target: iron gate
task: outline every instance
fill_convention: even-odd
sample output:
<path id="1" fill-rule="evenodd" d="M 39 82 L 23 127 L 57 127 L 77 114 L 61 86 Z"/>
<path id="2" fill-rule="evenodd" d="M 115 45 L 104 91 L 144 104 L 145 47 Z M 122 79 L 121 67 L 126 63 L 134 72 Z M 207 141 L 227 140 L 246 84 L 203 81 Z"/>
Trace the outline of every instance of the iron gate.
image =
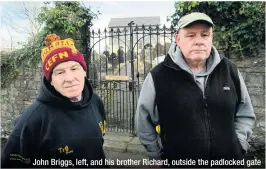
<path id="1" fill-rule="evenodd" d="M 171 43 L 174 39 L 174 29 L 164 27 L 160 28 L 159 25 L 147 25 L 137 26 L 132 20 L 128 25 L 105 29 L 101 31 L 88 30 L 88 34 L 86 51 L 88 70 L 87 75 L 95 90 L 100 96 L 104 103 L 107 122 L 107 131 L 129 133 L 134 135 L 135 129 L 134 122 L 137 103 L 142 84 L 150 69 L 160 62 L 159 59 L 164 57 L 168 51 Z"/>

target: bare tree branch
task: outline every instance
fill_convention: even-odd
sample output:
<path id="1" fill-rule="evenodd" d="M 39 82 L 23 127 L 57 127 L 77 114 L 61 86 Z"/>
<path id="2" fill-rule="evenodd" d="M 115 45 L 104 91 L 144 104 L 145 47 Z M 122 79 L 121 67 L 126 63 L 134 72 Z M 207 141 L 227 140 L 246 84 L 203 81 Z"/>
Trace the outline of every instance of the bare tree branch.
<path id="1" fill-rule="evenodd" d="M 3 13 L 2 20 L 6 26 L 9 31 L 11 30 L 20 34 L 25 34 L 29 39 L 33 40 L 33 44 L 35 42 L 34 38 L 40 30 L 43 23 L 39 23 L 38 19 L 37 18 L 40 10 L 40 6 L 35 2 L 15 2 L 20 6 L 10 11 L 6 9 Z M 14 18 L 16 19 L 11 19 Z"/>

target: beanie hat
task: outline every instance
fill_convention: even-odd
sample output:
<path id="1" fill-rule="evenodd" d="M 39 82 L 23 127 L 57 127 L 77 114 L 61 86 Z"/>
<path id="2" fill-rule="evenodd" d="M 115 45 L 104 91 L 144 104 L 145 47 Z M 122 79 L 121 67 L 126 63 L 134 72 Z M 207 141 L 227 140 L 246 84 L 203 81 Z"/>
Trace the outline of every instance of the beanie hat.
<path id="1" fill-rule="evenodd" d="M 45 40 L 45 45 L 47 46 L 43 48 L 41 54 L 42 63 L 42 67 L 44 74 L 45 78 L 49 81 L 51 80 L 51 75 L 54 68 L 54 67 L 63 62 L 70 61 L 74 61 L 78 62 L 86 72 L 87 68 L 84 58 L 84 56 L 75 48 L 73 39 L 69 38 L 62 40 L 61 40 L 59 36 L 55 34 L 48 34 Z"/>

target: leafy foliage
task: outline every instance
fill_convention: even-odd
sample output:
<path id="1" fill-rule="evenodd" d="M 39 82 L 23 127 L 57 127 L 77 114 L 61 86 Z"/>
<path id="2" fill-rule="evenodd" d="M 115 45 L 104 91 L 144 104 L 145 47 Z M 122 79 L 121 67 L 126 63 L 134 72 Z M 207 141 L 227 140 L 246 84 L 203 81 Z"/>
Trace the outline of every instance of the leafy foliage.
<path id="1" fill-rule="evenodd" d="M 86 38 L 87 30 L 88 27 L 92 26 L 92 20 L 97 18 L 97 14 L 94 13 L 90 10 L 91 9 L 81 5 L 81 3 L 77 1 L 72 1 L 68 2 L 56 1 L 58 2 L 54 2 L 55 7 L 51 7 L 49 2 L 45 3 L 45 6 L 43 7 L 42 8 L 38 18 L 39 21 L 44 23 L 45 25 L 45 30 L 47 34 L 54 33 L 58 34 L 61 38 L 62 39 L 68 38 L 72 38 L 76 40 L 75 43 L 76 47 L 83 53 L 85 52 L 83 48 L 84 48 L 83 39 Z"/>
<path id="2" fill-rule="evenodd" d="M 41 50 L 43 47 L 43 31 L 37 35 L 35 39 L 30 39 L 27 43 L 23 45 L 23 48 L 15 50 L 11 52 L 5 53 L 1 53 L 1 88 L 5 88 L 8 87 L 11 82 L 16 78 L 20 71 L 19 69 L 22 62 L 27 63 L 34 67 L 36 67 L 40 61 L 40 56 Z"/>
<path id="3" fill-rule="evenodd" d="M 249 56 L 257 56 L 260 45 L 265 43 L 265 2 L 244 2 L 238 1 L 234 2 L 230 1 L 218 2 L 212 1 L 206 2 L 194 1 L 186 2 L 176 2 L 175 5 L 176 12 L 171 16 L 172 24 L 175 26 L 180 18 L 185 15 L 192 12 L 201 12 L 205 13 L 211 17 L 215 25 L 214 31 L 215 29 L 214 42 L 216 47 L 221 50 L 236 54 L 242 58 Z"/>
<path id="4" fill-rule="evenodd" d="M 86 7 L 81 5 L 80 2 L 67 2 L 59 1 L 52 4 L 49 2 L 45 2 L 37 18 L 38 22 L 40 22 L 43 26 L 40 32 L 37 33 L 34 38 L 29 39 L 27 43 L 24 44 L 22 48 L 5 54 L 1 53 L 1 88 L 6 88 L 15 79 L 19 72 L 19 68 L 22 62 L 27 62 L 31 64 L 31 66 L 36 66 L 41 60 L 41 56 L 40 58 L 41 51 L 44 46 L 44 40 L 47 35 L 51 33 L 55 33 L 59 35 L 63 39 L 67 38 L 71 38 L 75 39 L 75 45 L 83 54 L 85 51 L 85 44 L 84 38 L 86 38 L 87 32 L 88 27 L 92 26 L 92 20 L 97 18 L 97 14 L 94 14 L 90 9 Z"/>

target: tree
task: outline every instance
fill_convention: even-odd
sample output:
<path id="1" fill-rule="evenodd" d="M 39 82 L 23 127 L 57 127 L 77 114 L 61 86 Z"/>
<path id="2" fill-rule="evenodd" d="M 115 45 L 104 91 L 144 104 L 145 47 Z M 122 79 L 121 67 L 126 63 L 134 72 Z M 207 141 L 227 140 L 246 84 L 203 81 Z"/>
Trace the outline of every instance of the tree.
<path id="1" fill-rule="evenodd" d="M 76 47 L 83 53 L 85 53 L 85 39 L 88 32 L 87 33 L 87 28 L 92 26 L 92 20 L 97 18 L 97 14 L 93 13 L 90 9 L 81 4 L 80 2 L 76 1 L 58 1 L 54 2 L 54 7 L 50 7 L 50 2 L 46 3 L 44 7 L 41 8 L 41 11 L 39 15 L 38 14 L 38 19 L 45 24 L 45 29 L 48 35 L 50 33 L 55 33 L 59 35 L 62 39 L 69 38 L 69 37 L 79 41 L 75 41 Z"/>
<path id="2" fill-rule="evenodd" d="M 148 43 L 146 44 L 145 44 L 143 49 L 142 50 L 140 54 L 141 54 L 140 59 L 141 62 L 145 60 L 149 60 L 150 61 L 151 60 L 151 56 L 149 55 L 151 55 L 153 50 L 152 45 L 153 44 Z"/>
<path id="3" fill-rule="evenodd" d="M 145 50 L 147 48 L 152 48 L 152 44 L 148 43 L 144 45 Z"/>
<path id="4" fill-rule="evenodd" d="M 163 47 L 163 54 L 166 55 L 167 55 L 168 52 L 170 48 L 171 44 L 172 43 L 165 43 Z"/>
<path id="5" fill-rule="evenodd" d="M 164 46 L 162 44 L 158 43 L 155 45 L 155 47 L 152 52 L 153 56 L 152 54 L 152 60 L 159 56 L 164 55 L 163 52 L 164 54 Z"/>
<path id="6" fill-rule="evenodd" d="M 110 55 L 110 52 L 108 51 L 104 51 L 103 53 L 108 59 Z"/>
<path id="7" fill-rule="evenodd" d="M 118 59 L 116 53 L 112 53 L 110 56 L 109 62 L 110 61 L 109 63 L 113 64 L 112 65 L 113 71 L 115 69 L 118 64 Z"/>
<path id="8" fill-rule="evenodd" d="M 124 63 L 125 57 L 125 53 L 123 49 L 123 47 L 119 47 L 118 51 L 117 49 L 118 62 L 120 63 Z"/>
<path id="9" fill-rule="evenodd" d="M 131 59 L 131 51 L 129 50 L 127 50 L 126 57 L 127 61 L 130 61 Z M 137 54 L 134 50 L 133 52 L 133 59 L 136 59 L 137 58 Z"/>
<path id="10" fill-rule="evenodd" d="M 239 1 L 235 2 L 230 1 L 220 2 L 214 2 L 216 1 L 208 2 L 193 1 L 191 2 L 175 2 L 175 13 L 171 17 L 172 23 L 174 26 L 177 25 L 179 18 L 191 12 L 201 12 L 205 13 L 211 17 L 215 25 L 214 29 L 215 31 L 215 36 L 214 42 L 217 48 L 223 50 L 227 51 L 229 53 L 239 54 L 242 58 L 248 56 L 256 56 L 258 53 L 261 44 L 265 44 L 265 2 L 251 2 L 253 3 Z"/>

